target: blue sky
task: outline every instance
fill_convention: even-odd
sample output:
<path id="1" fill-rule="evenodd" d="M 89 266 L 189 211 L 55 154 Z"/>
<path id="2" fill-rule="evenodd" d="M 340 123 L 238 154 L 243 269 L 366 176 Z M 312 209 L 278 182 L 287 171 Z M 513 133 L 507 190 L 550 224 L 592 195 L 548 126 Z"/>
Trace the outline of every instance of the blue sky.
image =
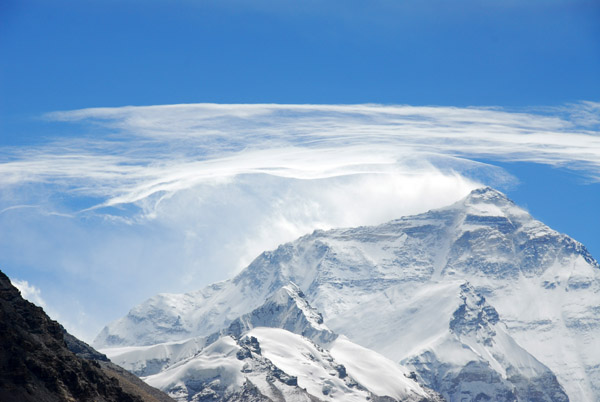
<path id="1" fill-rule="evenodd" d="M 0 186 L 0 268 L 16 280 L 71 330 L 89 341 L 103 324 L 124 314 L 131 306 L 156 293 L 188 291 L 232 275 L 260 251 L 318 227 L 372 223 L 453 201 L 480 184 L 497 186 L 540 220 L 584 243 L 597 258 L 600 254 L 600 143 L 600 4 L 596 1 L 342 1 L 53 1 L 6 1 L 0 5 Z M 156 108 L 122 108 L 130 105 Z"/>

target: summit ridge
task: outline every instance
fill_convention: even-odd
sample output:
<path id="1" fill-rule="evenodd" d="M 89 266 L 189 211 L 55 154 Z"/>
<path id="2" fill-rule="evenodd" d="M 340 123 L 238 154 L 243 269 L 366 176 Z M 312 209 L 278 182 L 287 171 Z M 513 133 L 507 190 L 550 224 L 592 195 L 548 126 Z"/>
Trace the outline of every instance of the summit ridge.
<path id="1" fill-rule="evenodd" d="M 397 219 L 380 225 L 315 231 L 260 255 L 236 277 L 187 294 L 155 296 L 130 311 L 128 315 L 106 326 L 93 343 L 98 347 L 146 346 L 216 333 L 257 308 L 291 282 L 318 313 L 330 331 L 399 363 L 409 361 L 435 343 L 440 336 L 449 336 L 451 322 L 461 303 L 465 282 L 490 306 L 485 314 L 494 332 L 499 333 L 498 324 L 514 343 L 555 376 L 571 400 L 597 400 L 600 396 L 600 320 L 597 311 L 600 300 L 600 266 L 581 243 L 544 225 L 497 190 L 488 187 L 475 190 L 463 199 L 447 207 Z M 481 364 L 493 364 L 494 356 L 488 353 Z M 501 322 L 491 324 L 494 310 Z M 466 320 L 464 331 L 477 324 Z M 497 368 L 498 376 L 506 375 L 506 368 Z"/>

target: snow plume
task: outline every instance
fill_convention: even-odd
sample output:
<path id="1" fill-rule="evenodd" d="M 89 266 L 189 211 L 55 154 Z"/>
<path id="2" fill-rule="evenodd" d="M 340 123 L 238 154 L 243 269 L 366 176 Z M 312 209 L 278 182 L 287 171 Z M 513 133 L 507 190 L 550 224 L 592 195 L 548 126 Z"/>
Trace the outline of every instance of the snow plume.
<path id="1" fill-rule="evenodd" d="M 482 184 L 505 188 L 515 180 L 501 169 L 473 159 L 535 162 L 585 171 L 590 180 L 600 180 L 600 137 L 597 130 L 599 104 L 587 102 L 553 109 L 514 111 L 494 108 L 421 107 L 380 105 L 286 105 L 268 104 L 240 105 L 199 104 L 85 109 L 50 113 L 46 118 L 65 127 L 65 135 L 43 143 L 3 149 L 0 158 L 0 225 L 12 230 L 0 232 L 0 248 L 4 266 L 24 267 L 30 278 L 51 272 L 68 278 L 69 292 L 43 292 L 64 317 L 77 300 L 91 300 L 84 317 L 97 317 L 98 323 L 85 323 L 91 335 L 104 323 L 123 314 L 127 308 L 161 291 L 189 291 L 232 275 L 251 261 L 258 253 L 318 228 L 368 225 L 450 204 Z"/>

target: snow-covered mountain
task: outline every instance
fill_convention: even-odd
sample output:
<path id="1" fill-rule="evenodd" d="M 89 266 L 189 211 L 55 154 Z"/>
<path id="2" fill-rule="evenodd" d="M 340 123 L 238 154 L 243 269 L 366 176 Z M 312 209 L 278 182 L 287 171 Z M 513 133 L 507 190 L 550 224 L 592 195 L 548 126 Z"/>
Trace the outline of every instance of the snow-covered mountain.
<path id="1" fill-rule="evenodd" d="M 259 327 L 281 328 L 303 336 L 320 345 L 324 345 L 336 339 L 337 335 L 324 325 L 321 314 L 309 305 L 300 289 L 294 283 L 289 283 L 271 296 L 263 305 L 248 313 L 241 316 L 234 320 L 226 327 L 206 337 L 197 337 L 183 340 L 179 342 L 170 342 L 147 346 L 129 346 L 104 349 L 110 354 L 112 360 L 120 363 L 126 369 L 139 376 L 147 376 L 155 374 L 163 370 L 170 365 L 194 356 L 207 346 L 213 343 L 223 336 L 232 336 L 237 339 L 250 330 Z"/>
<path id="2" fill-rule="evenodd" d="M 146 376 L 145 380 L 181 401 L 215 400 L 242 401 L 252 400 L 269 401 L 315 401 L 322 399 L 344 401 L 364 401 L 381 399 L 403 401 L 442 401 L 441 396 L 420 385 L 399 365 L 375 352 L 355 344 L 344 337 L 333 333 L 323 322 L 321 314 L 311 307 L 297 286 L 291 283 L 279 290 L 260 307 L 236 319 L 226 328 L 207 337 L 197 337 L 179 343 L 174 342 L 150 346 L 114 348 L 104 350 L 113 360 L 137 375 Z"/>
<path id="3" fill-rule="evenodd" d="M 525 350 L 509 335 L 496 310 L 466 282 L 460 286 L 460 301 L 449 322 L 448 331 L 441 333 L 439 337 L 412 356 L 402 362 L 406 367 L 419 374 L 422 382 L 435 388 L 450 400 L 538 401 L 569 401 L 567 396 L 552 372 Z"/>
<path id="4" fill-rule="evenodd" d="M 508 401 L 514 393 L 521 400 L 565 400 L 560 386 L 573 401 L 600 400 L 600 270 L 597 263 L 580 243 L 547 227 L 495 190 L 484 188 L 474 191 L 464 199 L 448 207 L 396 220 L 379 226 L 318 231 L 261 255 L 236 277 L 188 294 L 161 294 L 132 309 L 127 316 L 105 327 L 93 343 L 97 347 L 145 346 L 197 337 L 224 336 L 224 330 L 237 321 L 243 331 L 250 329 L 240 318 L 258 308 L 290 282 L 295 283 L 331 330 L 394 361 L 410 365 L 420 380 L 451 400 L 464 391 L 473 398 L 476 391 L 495 400 L 503 391 Z M 464 312 L 486 320 L 459 319 Z M 465 378 L 481 378 L 464 389 Z M 540 393 L 525 396 L 523 387 Z M 477 311 L 478 302 L 485 306 Z"/>
<path id="5" fill-rule="evenodd" d="M 388 397 L 387 401 L 441 401 L 436 396 L 427 392 L 414 381 L 406 377 L 398 366 L 381 356 L 346 340 L 341 341 L 341 346 L 334 351 L 340 358 L 334 357 L 332 352 L 320 348 L 303 337 L 283 329 L 262 327 L 251 330 L 239 339 L 228 336 L 221 337 L 192 358 L 182 361 L 160 373 L 144 378 L 148 383 L 167 392 L 178 401 L 214 400 L 307 401 L 329 400 L 336 401 L 366 401 L 379 399 L 370 388 Z M 361 364 L 350 367 L 378 367 L 377 371 L 358 369 L 354 370 L 361 383 L 355 380 L 352 372 L 339 362 L 346 360 Z M 378 375 L 382 368 L 382 363 L 393 369 L 383 381 Z M 359 351 L 363 360 L 358 361 L 356 355 Z"/>

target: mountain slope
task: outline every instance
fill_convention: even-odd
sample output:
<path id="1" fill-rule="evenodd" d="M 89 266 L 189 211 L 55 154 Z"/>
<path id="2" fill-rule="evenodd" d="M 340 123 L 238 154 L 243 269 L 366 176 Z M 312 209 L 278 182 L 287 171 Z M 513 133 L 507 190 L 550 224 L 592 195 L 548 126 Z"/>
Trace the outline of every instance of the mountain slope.
<path id="1" fill-rule="evenodd" d="M 436 401 L 441 399 L 435 393 L 420 386 L 399 365 L 372 351 L 354 344 L 344 337 L 340 338 L 326 327 L 320 314 L 311 307 L 297 287 L 291 283 L 278 290 L 261 306 L 233 321 L 229 327 L 208 337 L 195 338 L 179 343 L 171 343 L 142 347 L 105 349 L 106 353 L 114 360 L 139 374 L 152 373 L 145 380 L 181 401 L 210 399 L 223 400 L 246 400 L 248 393 L 259 400 L 278 400 L 295 401 L 329 399 L 344 401 L 363 401 L 384 398 L 401 401 Z"/>
<path id="2" fill-rule="evenodd" d="M 237 337 L 254 328 L 260 327 L 281 328 L 300 335 L 322 345 L 333 341 L 338 337 L 323 322 L 323 316 L 307 302 L 303 293 L 294 283 L 290 282 L 275 293 L 261 306 L 251 312 L 233 320 L 227 329 L 220 331 L 221 334 L 230 335 Z"/>
<path id="3" fill-rule="evenodd" d="M 90 401 L 99 402 L 120 401 L 125 402 L 132 401 L 165 402 L 171 399 L 109 362 L 105 357 L 75 338 L 67 334 L 62 326 L 48 317 L 42 309 L 23 299 L 18 291 L 1 271 L 0 273 L 0 400 L 7 402 L 17 402 L 37 401 L 41 402 L 66 401 Z M 77 353 L 89 358 L 80 357 Z"/>
<path id="4" fill-rule="evenodd" d="M 181 295 L 159 295 L 132 309 L 128 315 L 104 328 L 95 341 L 97 346 L 147 345 L 197 336 L 207 336 L 228 326 L 236 318 L 253 310 L 284 285 L 291 281 L 297 284 L 311 304 L 319 311 L 332 330 L 397 362 L 410 358 L 434 340 L 435 334 L 447 333 L 449 322 L 457 306 L 461 284 L 467 281 L 494 306 L 507 327 L 506 332 L 525 350 L 554 372 L 572 400 L 600 400 L 600 317 L 597 310 L 600 300 L 599 266 L 583 245 L 535 220 L 502 194 L 489 188 L 472 191 L 468 197 L 448 207 L 370 227 L 317 231 L 260 256 L 235 278 L 212 285 L 200 291 Z"/>
<path id="5" fill-rule="evenodd" d="M 139 374 L 154 370 L 146 380 L 182 401 L 212 395 L 219 399 L 235 399 L 245 392 L 248 384 L 267 400 L 274 396 L 269 390 L 278 389 L 289 400 L 336 395 L 339 400 L 360 400 L 383 397 L 399 400 L 437 400 L 437 396 L 413 380 L 418 377 L 420 382 L 439 391 L 449 400 L 548 401 L 567 401 L 568 397 L 551 371 L 518 345 L 507 333 L 496 310 L 469 284 L 451 283 L 441 288 L 445 292 L 456 290 L 456 297 L 445 299 L 439 297 L 431 298 L 438 303 L 440 299 L 450 308 L 438 310 L 438 315 L 427 314 L 427 320 L 444 323 L 439 327 L 441 332 L 429 332 L 420 349 L 403 362 L 413 373 L 375 352 L 336 335 L 327 328 L 320 315 L 307 301 L 295 285 L 286 285 L 255 310 L 233 321 L 229 327 L 208 337 L 191 339 L 184 342 L 133 348 L 119 348 L 104 350 L 116 361 Z M 244 349 L 251 340 L 255 350 L 264 350 L 259 359 Z M 293 384 L 275 382 L 284 373 L 286 378 L 294 378 Z M 288 385 L 301 386 L 309 391 L 300 397 L 296 389 Z M 165 358 L 164 352 L 169 349 L 174 352 Z M 299 337 L 289 334 L 287 330 L 305 336 Z M 307 335 L 322 346 L 312 343 Z M 163 365 L 156 364 L 161 356 Z M 244 366 L 236 360 L 245 360 Z M 230 352 L 223 354 L 223 347 Z M 419 302 L 428 309 L 427 303 Z"/>
<path id="6" fill-rule="evenodd" d="M 369 392 L 357 384 L 345 374 L 326 351 L 321 350 L 304 338 L 288 331 L 276 328 L 258 328 L 251 331 L 238 340 L 230 336 L 223 336 L 193 357 L 168 368 L 164 372 L 145 378 L 148 383 L 166 391 L 176 399 L 182 401 L 197 399 L 202 400 L 245 400 L 241 395 L 253 388 L 255 397 L 260 396 L 261 400 L 314 401 L 324 398 L 342 401 L 367 401 L 370 397 Z"/>
<path id="7" fill-rule="evenodd" d="M 420 380 L 428 386 L 434 388 L 450 401 L 458 400 L 531 401 L 559 401 L 564 402 L 569 400 L 553 373 L 519 345 L 515 341 L 506 331 L 496 310 L 466 282 L 460 286 L 459 301 L 457 308 L 453 313 L 446 332 L 439 334 L 433 342 L 427 344 L 413 356 L 403 360 L 403 364 L 418 373 Z"/>
<path id="8" fill-rule="evenodd" d="M 328 343 L 336 339 L 337 335 L 324 325 L 321 314 L 311 307 L 298 287 L 294 283 L 289 283 L 281 288 L 265 301 L 263 305 L 250 312 L 239 317 L 232 321 L 229 326 L 206 337 L 196 337 L 177 342 L 170 342 L 147 346 L 107 348 L 103 350 L 114 361 L 131 372 L 139 376 L 148 376 L 158 373 L 173 364 L 194 356 L 202 350 L 223 336 L 232 336 L 237 339 L 250 330 L 257 327 L 282 328 L 303 336 L 319 344 Z"/>

